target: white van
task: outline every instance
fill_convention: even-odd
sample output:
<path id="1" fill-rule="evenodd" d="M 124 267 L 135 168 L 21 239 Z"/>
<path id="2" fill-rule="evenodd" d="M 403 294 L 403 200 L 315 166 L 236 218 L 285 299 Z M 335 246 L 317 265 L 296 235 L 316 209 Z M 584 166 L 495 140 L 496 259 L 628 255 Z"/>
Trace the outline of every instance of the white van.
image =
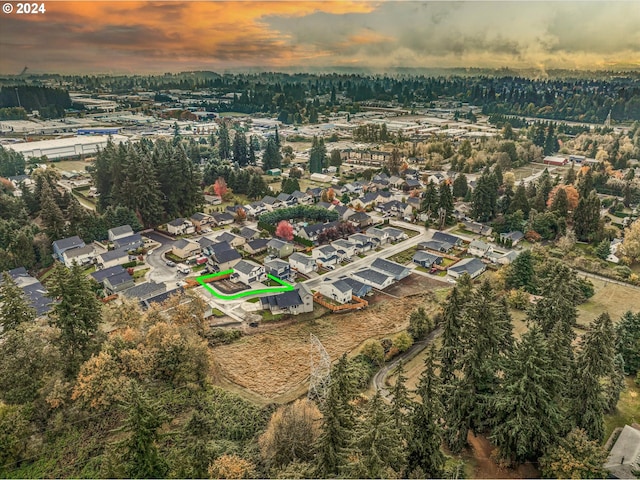
<path id="1" fill-rule="evenodd" d="M 191 268 L 188 266 L 184 264 L 178 264 L 177 267 L 177 271 L 180 273 L 184 274 L 188 274 L 191 272 Z"/>

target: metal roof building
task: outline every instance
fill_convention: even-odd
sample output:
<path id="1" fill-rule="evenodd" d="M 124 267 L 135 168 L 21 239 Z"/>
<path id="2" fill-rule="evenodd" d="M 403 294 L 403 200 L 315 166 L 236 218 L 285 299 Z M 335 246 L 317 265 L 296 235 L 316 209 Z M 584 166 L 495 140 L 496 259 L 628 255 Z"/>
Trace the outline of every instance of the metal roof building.
<path id="1" fill-rule="evenodd" d="M 45 156 L 50 160 L 75 157 L 83 155 L 92 155 L 106 146 L 109 136 L 102 136 L 84 135 L 58 139 L 19 143 L 6 145 L 7 148 L 19 153 L 22 153 L 26 159 L 37 157 Z M 128 141 L 127 137 L 120 135 L 111 135 L 112 141 L 116 144 Z"/>

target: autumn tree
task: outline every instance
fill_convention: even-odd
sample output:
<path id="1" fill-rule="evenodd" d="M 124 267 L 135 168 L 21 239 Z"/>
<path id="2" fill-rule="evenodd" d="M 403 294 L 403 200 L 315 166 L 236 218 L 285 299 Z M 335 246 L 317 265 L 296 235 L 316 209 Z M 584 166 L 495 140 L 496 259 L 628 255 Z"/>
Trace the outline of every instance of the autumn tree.
<path id="1" fill-rule="evenodd" d="M 335 198 L 335 191 L 330 187 L 328 188 L 323 190 L 321 194 L 321 201 L 329 203 L 333 202 Z"/>
<path id="2" fill-rule="evenodd" d="M 557 211 L 561 210 L 557 206 L 553 207 L 561 201 L 556 198 L 561 191 L 564 192 L 564 198 L 563 202 L 567 209 L 562 213 L 566 215 L 566 211 L 574 211 L 578 205 L 579 197 L 578 191 L 571 185 L 556 185 L 551 191 L 547 203 L 547 207 L 553 211 Z"/>
<path id="3" fill-rule="evenodd" d="M 276 228 L 275 235 L 280 238 L 284 240 L 289 241 L 293 240 L 294 235 L 294 231 L 293 226 L 289 222 L 285 220 L 281 220 L 278 224 Z"/>
<path id="4" fill-rule="evenodd" d="M 619 252 L 626 261 L 630 263 L 635 263 L 640 262 L 640 220 L 637 220 L 624 231 L 624 238 L 622 243 L 619 247 Z"/>
<path id="5" fill-rule="evenodd" d="M 396 148 L 394 148 L 389 156 L 388 154 L 385 165 L 391 175 L 397 175 L 400 173 L 400 169 L 402 164 L 402 157 L 400 151 Z"/>
<path id="6" fill-rule="evenodd" d="M 590 440 L 584 430 L 575 428 L 565 438 L 561 439 L 558 445 L 549 449 L 545 455 L 540 458 L 540 467 L 544 478 L 574 478 L 589 479 L 608 478 L 608 472 L 604 467 L 608 454 L 598 441 Z"/>
<path id="7" fill-rule="evenodd" d="M 227 186 L 226 182 L 223 177 L 219 177 L 215 182 L 213 187 L 215 194 L 222 198 L 226 195 L 229 190 Z"/>
<path id="8" fill-rule="evenodd" d="M 261 456 L 270 468 L 281 468 L 293 462 L 308 462 L 314 459 L 315 447 L 320 431 L 320 426 L 322 419 L 322 415 L 315 404 L 308 399 L 298 400 L 292 404 L 281 407 L 273 413 L 265 431 L 259 440 Z"/>
<path id="9" fill-rule="evenodd" d="M 245 479 L 254 478 L 256 467 L 250 462 L 234 454 L 224 454 L 218 458 L 209 466 L 208 470 L 209 478 L 216 479 Z"/>

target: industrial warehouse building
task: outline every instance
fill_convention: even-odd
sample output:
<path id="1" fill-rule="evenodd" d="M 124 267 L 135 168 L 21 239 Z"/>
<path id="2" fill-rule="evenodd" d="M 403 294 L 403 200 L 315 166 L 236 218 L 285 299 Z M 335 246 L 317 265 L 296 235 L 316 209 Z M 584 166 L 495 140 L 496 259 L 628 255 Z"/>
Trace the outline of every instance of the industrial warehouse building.
<path id="1" fill-rule="evenodd" d="M 95 136 L 91 135 L 78 136 L 58 139 L 19 143 L 7 145 L 5 148 L 10 149 L 23 154 L 26 159 L 45 156 L 50 160 L 54 160 L 95 154 L 100 149 L 104 149 L 110 136 L 102 135 Z M 120 135 L 111 135 L 112 141 L 116 144 L 127 141 L 127 137 Z"/>

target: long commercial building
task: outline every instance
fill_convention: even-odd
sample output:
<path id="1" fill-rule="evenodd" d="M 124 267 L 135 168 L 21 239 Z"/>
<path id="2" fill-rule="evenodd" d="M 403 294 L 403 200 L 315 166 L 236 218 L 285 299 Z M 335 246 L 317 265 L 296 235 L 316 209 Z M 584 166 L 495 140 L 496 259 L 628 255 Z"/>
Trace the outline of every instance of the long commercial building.
<path id="1" fill-rule="evenodd" d="M 99 150 L 106 147 L 109 136 L 104 135 L 84 135 L 58 139 L 19 143 L 6 145 L 7 148 L 23 154 L 26 159 L 45 156 L 50 160 L 62 159 L 94 154 Z M 113 142 L 117 144 L 127 141 L 128 137 L 120 135 L 111 135 Z"/>

